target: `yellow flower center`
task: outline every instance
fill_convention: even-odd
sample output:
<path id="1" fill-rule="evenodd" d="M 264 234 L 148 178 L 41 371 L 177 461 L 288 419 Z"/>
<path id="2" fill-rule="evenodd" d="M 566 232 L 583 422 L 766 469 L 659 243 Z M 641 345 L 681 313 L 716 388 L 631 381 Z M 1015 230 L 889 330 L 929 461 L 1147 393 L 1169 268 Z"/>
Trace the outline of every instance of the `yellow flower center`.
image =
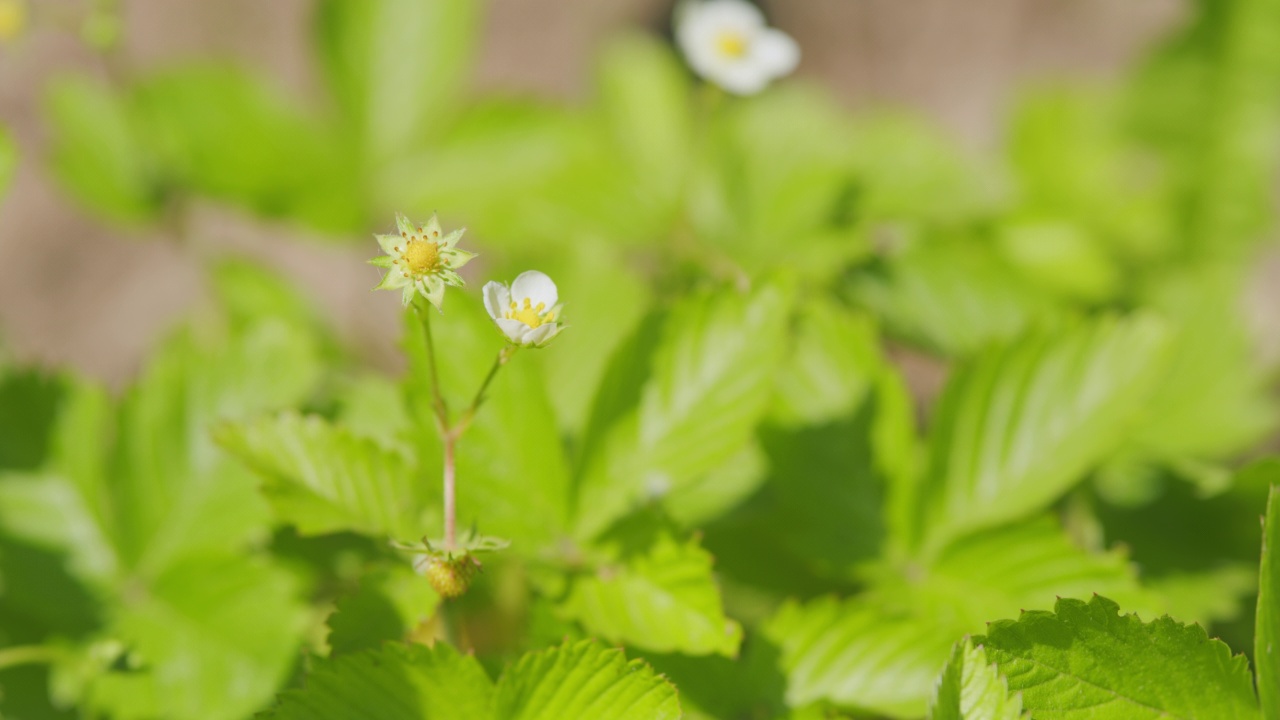
<path id="1" fill-rule="evenodd" d="M 416 277 L 421 277 L 439 269 L 440 259 L 439 244 L 427 240 L 411 239 L 403 251 L 402 257 L 410 273 Z"/>
<path id="2" fill-rule="evenodd" d="M 545 303 L 539 303 L 533 307 L 530 299 L 524 298 L 522 306 L 511 300 L 506 318 L 517 320 L 532 328 L 537 328 L 543 324 L 554 321 L 555 317 L 554 312 L 549 312 L 544 315 Z"/>
<path id="3" fill-rule="evenodd" d="M 748 50 L 748 39 L 738 32 L 726 31 L 719 34 L 716 41 L 717 48 L 722 55 L 734 59 L 740 59 L 746 55 Z"/>

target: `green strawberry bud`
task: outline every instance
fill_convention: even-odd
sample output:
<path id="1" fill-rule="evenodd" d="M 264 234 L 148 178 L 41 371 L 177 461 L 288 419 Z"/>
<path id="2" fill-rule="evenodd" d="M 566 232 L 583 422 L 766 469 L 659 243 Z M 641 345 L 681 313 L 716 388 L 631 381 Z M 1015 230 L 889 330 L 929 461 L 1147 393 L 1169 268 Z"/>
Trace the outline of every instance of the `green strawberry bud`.
<path id="1" fill-rule="evenodd" d="M 444 598 L 455 598 L 465 594 L 482 563 L 467 551 L 453 558 L 449 553 L 438 551 L 418 556 L 414 562 L 415 571 L 426 577 L 434 590 Z"/>

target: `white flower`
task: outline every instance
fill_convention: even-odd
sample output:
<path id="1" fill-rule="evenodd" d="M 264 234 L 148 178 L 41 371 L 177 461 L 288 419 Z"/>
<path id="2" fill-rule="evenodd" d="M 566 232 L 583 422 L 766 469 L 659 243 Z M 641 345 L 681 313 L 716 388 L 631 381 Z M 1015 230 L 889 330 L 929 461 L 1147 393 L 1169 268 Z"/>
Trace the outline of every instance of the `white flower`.
<path id="1" fill-rule="evenodd" d="M 800 52 L 794 40 L 783 32 L 767 27 L 760 11 L 753 5 L 742 0 L 688 0 L 677 11 L 676 39 L 688 63 L 697 74 L 732 93 L 743 95 L 758 93 L 772 80 L 790 73 L 798 64 Z"/>
<path id="2" fill-rule="evenodd" d="M 376 235 L 379 245 L 386 254 L 369 262 L 388 271 L 375 289 L 402 289 L 402 304 L 408 306 L 416 292 L 420 293 L 439 310 L 447 284 L 460 288 L 465 283 L 456 271 L 474 257 L 473 253 L 457 249 L 456 245 L 466 229 L 460 229 L 443 236 L 440 224 L 435 214 L 423 227 L 416 227 L 405 216 L 397 215 L 398 235 Z"/>
<path id="3" fill-rule="evenodd" d="M 558 295 L 555 283 L 545 273 L 530 270 L 520 274 L 511 285 L 510 289 L 498 282 L 488 282 L 482 290 L 486 309 L 495 323 L 511 343 L 524 347 L 543 347 L 565 327 L 557 322 L 561 307 L 557 305 Z"/>

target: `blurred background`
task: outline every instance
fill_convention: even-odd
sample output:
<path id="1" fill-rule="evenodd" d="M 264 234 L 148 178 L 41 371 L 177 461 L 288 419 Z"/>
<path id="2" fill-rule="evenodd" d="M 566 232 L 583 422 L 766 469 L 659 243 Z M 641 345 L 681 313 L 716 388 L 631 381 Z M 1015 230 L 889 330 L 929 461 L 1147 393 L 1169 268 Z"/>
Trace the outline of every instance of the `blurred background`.
<path id="1" fill-rule="evenodd" d="M 801 698 L 893 717 L 917 717 L 955 638 L 1056 596 L 1114 595 L 1126 607 L 1200 623 L 1239 651 L 1251 646 L 1265 472 L 1236 472 L 1280 445 L 1280 0 L 761 0 L 766 16 L 801 46 L 799 69 L 753 97 L 730 96 L 694 76 L 671 40 L 674 2 L 574 0 L 0 0 L 0 576 L 1 702 L 39 709 L 18 717 L 67 717 L 83 701 L 112 717 L 242 718 L 300 679 L 312 659 L 415 636 L 436 606 L 383 541 L 434 532 L 437 490 L 412 480 L 438 464 L 417 324 L 396 293 L 375 293 L 374 234 L 393 230 L 396 213 L 466 229 L 468 288 L 450 291 L 440 331 L 446 394 L 476 386 L 500 342 L 477 298 L 483 281 L 537 268 L 556 278 L 572 331 L 505 371 L 471 439 L 461 505 L 514 544 L 462 608 L 489 669 L 574 633 L 616 638 L 673 673 L 694 700 L 720 658 L 666 656 L 643 627 L 618 634 L 575 609 L 564 593 L 613 577 L 610 563 L 580 553 L 634 523 L 689 538 L 714 615 L 744 623 L 747 653 L 721 667 L 733 688 L 757 686 L 767 713 L 705 710 L 698 718 L 781 717 L 784 666 L 760 639 L 783 607 L 833 593 L 848 598 L 849 617 L 909 630 L 910 680 L 870 667 L 865 692 L 844 683 Z M 920 566 L 912 552 L 1004 539 L 1066 559 L 1062 577 L 976 543 L 968 564 Z M 995 476 L 1029 491 L 1003 509 L 986 494 L 956 506 L 945 493 Z M 689 412 L 667 423 L 665 455 L 638 429 L 653 396 Z M 337 518 L 288 501 L 317 468 Z M 237 701 L 209 714 L 232 680 L 252 676 Z M 370 463 L 395 487 L 345 482 Z M 980 585 L 969 599 L 948 582 Z M 917 625 L 930 646 L 916 655 Z"/>
<path id="2" fill-rule="evenodd" d="M 253 1 L 131 0 L 117 4 L 76 0 L 37 0 L 27 3 L 25 27 L 0 47 L 0 121 L 13 132 L 19 151 L 13 186 L 0 203 L 0 333 L 16 359 L 74 367 L 117 387 L 135 372 L 160 332 L 180 317 L 198 293 L 198 272 L 190 257 L 163 240 L 168 228 L 104 222 L 59 188 L 48 165 L 53 138 L 45 114 L 50 81 L 75 74 L 110 82 L 113 75 L 142 77 L 172 66 L 216 59 L 249 68 L 285 96 L 316 105 L 324 99 L 312 37 L 315 8 L 308 0 Z M 798 77 L 826 88 L 847 108 L 901 107 L 927 119 L 972 153 L 996 154 L 1005 140 L 1012 103 L 1029 84 L 1115 84 L 1157 41 L 1187 21 L 1191 8 L 1179 0 L 986 0 L 961 4 L 941 0 L 805 0 L 762 4 L 778 26 L 798 39 L 804 51 Z M 609 40 L 625 29 L 669 35 L 670 1 L 620 0 L 616 2 L 495 0 L 487 4 L 468 85 L 476 94 L 493 92 L 585 103 L 591 92 L 595 60 Z M 358 263 L 372 246 L 354 232 L 345 247 L 308 241 L 314 231 L 288 223 L 265 221 L 224 204 L 196 200 L 186 231 L 200 241 L 265 258 L 303 282 L 348 339 L 372 343 L 377 362 L 394 363 L 391 341 L 397 330 L 393 312 L 369 313 L 369 306 L 391 302 L 367 292 L 376 273 Z M 1247 303 L 1267 354 L 1280 353 L 1280 262 L 1273 257 L 1263 267 Z M 84 39 L 95 21 L 110 42 L 104 55 Z"/>

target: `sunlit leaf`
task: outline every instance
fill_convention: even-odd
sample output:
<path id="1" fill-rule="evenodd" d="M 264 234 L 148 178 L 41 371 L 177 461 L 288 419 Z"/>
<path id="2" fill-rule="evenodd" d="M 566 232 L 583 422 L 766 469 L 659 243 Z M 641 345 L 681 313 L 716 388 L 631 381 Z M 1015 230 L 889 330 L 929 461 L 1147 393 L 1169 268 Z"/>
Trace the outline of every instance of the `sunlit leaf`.
<path id="1" fill-rule="evenodd" d="M 92 704 L 119 712 L 122 716 L 155 715 L 174 718 L 215 720 L 240 718 L 264 705 L 284 679 L 292 664 L 306 618 L 294 579 L 286 570 L 251 558 L 232 557 L 193 562 L 169 570 L 152 581 L 141 599 L 124 605 L 115 612 L 113 630 L 126 640 L 142 667 L 137 671 L 111 672 L 98 679 L 94 696 L 112 701 Z M 155 709 L 134 714 L 135 700 L 150 697 Z M 119 680 L 130 692 L 114 695 L 112 686 Z"/>
<path id="2" fill-rule="evenodd" d="M 565 718 L 609 718 L 617 720 L 677 720 L 682 715 L 675 688 L 641 660 L 627 661 L 621 650 L 605 648 L 593 641 L 583 641 L 524 656 L 505 671 L 497 684 L 491 717 L 495 720 L 561 720 Z"/>
<path id="3" fill-rule="evenodd" d="M 435 487 L 420 476 L 411 460 L 317 417 L 286 414 L 277 417 L 221 426 L 217 434 L 221 446 L 242 460 L 265 480 L 263 491 L 282 521 L 296 525 L 301 533 L 312 534 L 347 530 L 405 539 L 418 538 L 425 534 L 424 515 L 435 503 Z"/>
<path id="4" fill-rule="evenodd" d="M 328 84 L 343 115 L 344 128 L 357 140 L 367 170 L 375 169 L 393 156 L 413 150 L 456 113 L 480 15 L 480 3 L 458 0 L 423 3 L 412 0 L 327 0 L 319 5 L 317 16 L 319 54 Z"/>
<path id="5" fill-rule="evenodd" d="M 1258 707 L 1246 657 L 1233 655 L 1223 642 L 1209 638 L 1202 627 L 1184 625 L 1165 616 L 1144 624 L 1136 614 L 1121 615 L 1117 604 L 1101 596 L 1087 602 L 1065 598 L 1057 601 L 1053 612 L 1029 610 L 1016 619 L 993 622 L 985 636 L 974 637 L 1007 680 L 1011 692 L 1021 693 L 1024 707 L 1035 717 L 1063 720 L 1131 720 L 1135 718 L 1186 717 L 1228 720 L 1258 718 Z"/>
<path id="6" fill-rule="evenodd" d="M 1096 321 L 1051 334 L 1039 331 L 980 354 L 953 374 L 937 410 L 931 439 L 929 468 L 919 493 L 924 512 L 922 534 L 925 544 L 935 548 L 957 534 L 1024 516 L 1043 509 L 1115 449 L 1147 398 L 1153 380 L 1160 375 L 1166 336 L 1162 325 L 1151 317 L 1137 316 L 1129 319 Z"/>
<path id="7" fill-rule="evenodd" d="M 725 617 L 720 592 L 712 573 L 712 558 L 694 542 L 682 543 L 664 535 L 643 553 L 630 556 L 617 563 L 603 566 L 592 576 L 575 580 L 563 611 L 582 622 L 591 634 L 639 648 L 659 652 L 680 652 L 692 655 L 710 654 L 735 655 L 742 637 L 742 629 L 737 623 Z"/>
<path id="8" fill-rule="evenodd" d="M 788 677 L 787 699 L 794 705 L 825 699 L 842 706 L 905 718 L 922 715 L 936 678 L 957 638 L 981 630 L 990 618 L 1016 613 L 1020 608 L 1047 606 L 1056 596 L 1107 593 L 1140 605 L 1150 604 L 1123 557 L 1115 554 L 1094 555 L 1074 547 L 1051 520 L 1045 519 L 990 531 L 956 543 L 929 566 L 907 568 L 907 574 L 879 573 L 867 592 L 843 601 L 828 596 L 803 604 L 789 603 L 768 623 L 767 634 L 782 649 L 782 666 Z"/>
<path id="9" fill-rule="evenodd" d="M 683 302 L 664 319 L 656 337 L 654 324 L 643 325 L 630 346 L 624 346 L 615 357 L 589 424 L 579 486 L 577 526 L 579 534 L 592 535 L 647 498 L 661 497 L 672 488 L 695 480 L 741 450 L 767 406 L 772 387 L 772 372 L 781 358 L 783 330 L 790 303 L 787 291 L 766 285 L 745 296 L 730 292 L 696 295 Z"/>
<path id="10" fill-rule="evenodd" d="M 474 656 L 461 654 L 446 644 L 439 643 L 432 647 L 387 643 L 378 648 L 318 662 L 309 675 L 304 688 L 286 691 L 266 717 L 279 720 L 489 720 L 493 684 Z"/>
<path id="11" fill-rule="evenodd" d="M 1009 693 L 1007 684 L 987 658 L 983 648 L 966 639 L 956 645 L 948 662 L 939 679 L 936 693 L 930 704 L 928 720 L 1020 720 L 1027 717 L 1021 710 L 1021 700 L 1018 695 Z"/>

